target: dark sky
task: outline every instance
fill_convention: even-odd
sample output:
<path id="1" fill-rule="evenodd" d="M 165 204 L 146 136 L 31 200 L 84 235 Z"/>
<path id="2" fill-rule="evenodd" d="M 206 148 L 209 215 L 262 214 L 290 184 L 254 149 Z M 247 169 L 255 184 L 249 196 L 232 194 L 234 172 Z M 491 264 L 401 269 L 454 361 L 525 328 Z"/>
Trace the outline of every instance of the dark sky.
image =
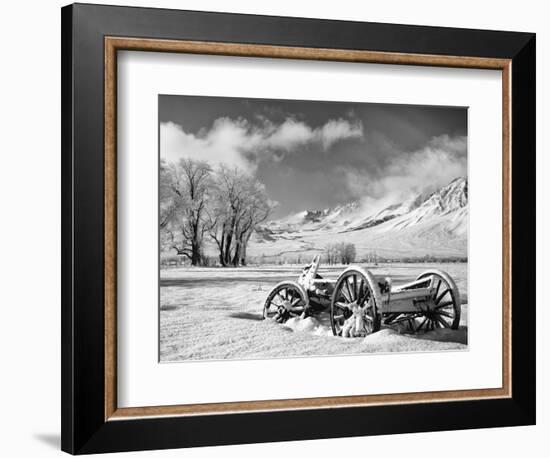
<path id="1" fill-rule="evenodd" d="M 442 107 L 359 103 L 162 95 L 159 99 L 159 109 L 161 157 L 172 162 L 186 156 L 206 160 L 215 165 L 223 162 L 246 170 L 264 184 L 270 198 L 279 203 L 273 217 L 279 217 L 306 209 L 320 209 L 359 199 L 374 207 L 379 203 L 386 203 L 404 198 L 411 193 L 442 185 L 460 175 L 465 175 L 467 168 L 467 109 L 463 107 Z"/>

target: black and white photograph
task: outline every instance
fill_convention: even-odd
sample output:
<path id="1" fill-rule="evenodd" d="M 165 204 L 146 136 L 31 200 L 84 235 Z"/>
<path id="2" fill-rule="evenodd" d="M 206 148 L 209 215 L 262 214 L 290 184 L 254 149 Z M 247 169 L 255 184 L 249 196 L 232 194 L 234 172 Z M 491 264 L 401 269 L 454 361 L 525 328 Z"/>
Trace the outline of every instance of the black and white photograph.
<path id="1" fill-rule="evenodd" d="M 386 104 L 169 95 L 159 95 L 159 151 L 160 361 L 251 359 L 403 352 L 463 350 L 468 349 L 468 201 L 467 108 Z"/>

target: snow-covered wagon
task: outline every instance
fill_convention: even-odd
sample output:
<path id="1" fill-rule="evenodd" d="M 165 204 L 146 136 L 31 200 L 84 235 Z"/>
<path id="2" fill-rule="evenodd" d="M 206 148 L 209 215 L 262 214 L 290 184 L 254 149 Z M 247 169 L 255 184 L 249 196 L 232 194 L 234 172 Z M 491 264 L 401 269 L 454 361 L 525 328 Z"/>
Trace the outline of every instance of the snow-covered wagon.
<path id="1" fill-rule="evenodd" d="M 263 313 L 264 319 L 272 319 L 282 324 L 291 318 L 298 317 L 302 318 L 329 311 L 333 335 L 345 337 L 359 337 L 368 335 L 379 330 L 382 324 L 389 326 L 397 326 L 406 331 L 414 333 L 442 328 L 458 329 L 460 320 L 461 306 L 458 288 L 452 278 L 446 273 L 440 270 L 428 270 L 419 275 L 415 281 L 394 286 L 390 277 L 375 277 L 370 271 L 359 266 L 351 266 L 344 270 L 335 282 L 326 280 L 318 272 L 321 257 L 316 256 L 311 263 L 304 268 L 297 281 L 285 281 L 277 284 L 269 294 L 264 305 Z"/>

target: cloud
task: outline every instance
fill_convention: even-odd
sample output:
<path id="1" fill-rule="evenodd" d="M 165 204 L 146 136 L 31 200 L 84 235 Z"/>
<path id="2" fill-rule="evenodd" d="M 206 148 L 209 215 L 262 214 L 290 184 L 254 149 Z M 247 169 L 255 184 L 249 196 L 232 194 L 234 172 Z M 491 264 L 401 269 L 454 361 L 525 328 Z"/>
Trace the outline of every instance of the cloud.
<path id="1" fill-rule="evenodd" d="M 334 144 L 345 139 L 363 137 L 363 125 L 358 122 L 353 122 L 340 118 L 330 120 L 320 127 L 313 128 L 303 122 L 290 118 L 285 119 L 282 123 L 276 124 L 266 120 L 260 125 L 255 125 L 244 119 L 232 119 L 223 117 L 217 119 L 209 130 L 202 130 L 197 133 L 188 133 L 179 125 L 172 122 L 160 123 L 160 145 L 161 157 L 167 161 L 174 162 L 183 157 L 205 160 L 213 164 L 223 163 L 249 170 L 254 170 L 260 160 L 280 160 L 282 155 L 295 152 L 305 145 L 312 145 L 325 152 L 329 150 Z"/>
<path id="2" fill-rule="evenodd" d="M 322 143 L 325 150 L 328 150 L 333 144 L 342 139 L 347 138 L 353 138 L 362 137 L 363 133 L 362 126 L 360 123 L 356 123 L 352 124 L 342 119 L 330 120 L 319 130 L 318 134 L 320 142 Z"/>
<path id="3" fill-rule="evenodd" d="M 384 168 L 379 170 L 357 169 L 344 169 L 349 190 L 354 196 L 362 201 L 364 206 L 373 212 L 380 210 L 386 206 L 403 200 L 416 193 L 429 192 L 447 184 L 455 178 L 467 175 L 467 138 L 463 136 L 450 137 L 446 135 L 432 138 L 424 148 L 407 154 L 402 154 L 390 161 Z"/>

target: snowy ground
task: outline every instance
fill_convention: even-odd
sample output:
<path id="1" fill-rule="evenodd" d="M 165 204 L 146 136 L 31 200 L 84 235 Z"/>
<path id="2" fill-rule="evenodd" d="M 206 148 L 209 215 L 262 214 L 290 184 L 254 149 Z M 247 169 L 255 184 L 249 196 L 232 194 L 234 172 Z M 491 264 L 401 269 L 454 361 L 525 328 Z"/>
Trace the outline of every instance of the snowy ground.
<path id="1" fill-rule="evenodd" d="M 175 268 L 162 270 L 160 284 L 160 353 L 161 361 L 173 361 L 215 359 L 250 359 L 383 352 L 463 350 L 467 348 L 467 264 L 452 264 L 394 264 L 374 266 L 366 266 L 376 275 L 391 275 L 395 285 L 413 280 L 427 268 L 439 268 L 448 272 L 456 281 L 462 297 L 461 325 L 459 330 L 440 329 L 418 335 L 401 334 L 393 329 L 386 328 L 365 338 L 349 339 L 332 336 L 328 314 L 313 318 L 290 320 L 284 325 L 262 319 L 262 307 L 268 293 L 275 284 L 284 280 L 296 280 L 300 267 L 269 266 L 244 268 Z M 343 267 L 321 267 L 320 274 L 329 279 L 336 279 Z"/>

